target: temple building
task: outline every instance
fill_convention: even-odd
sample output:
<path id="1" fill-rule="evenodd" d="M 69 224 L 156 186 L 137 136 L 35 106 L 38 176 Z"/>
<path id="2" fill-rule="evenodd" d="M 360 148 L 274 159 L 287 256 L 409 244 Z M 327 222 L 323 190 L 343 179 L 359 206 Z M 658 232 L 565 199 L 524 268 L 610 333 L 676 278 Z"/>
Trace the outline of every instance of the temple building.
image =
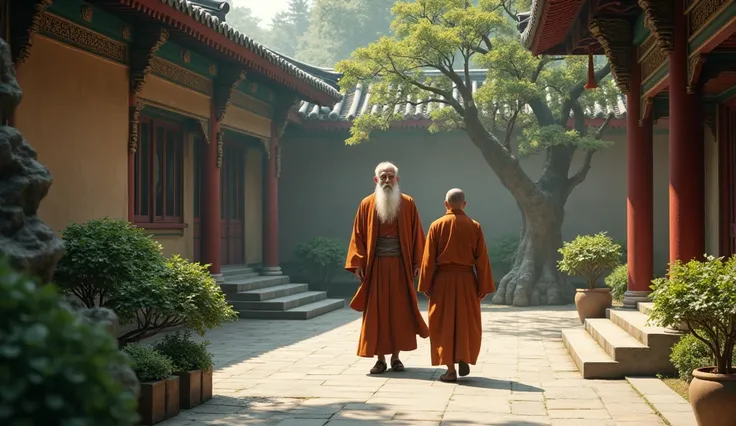
<path id="1" fill-rule="evenodd" d="M 40 161 L 49 168 L 55 180 L 41 207 L 40 217 L 59 233 L 69 224 L 104 217 L 126 219 L 149 232 L 164 246 L 164 254 L 178 253 L 186 258 L 206 263 L 242 317 L 287 318 L 308 318 L 343 306 L 343 300 L 327 300 L 325 292 L 309 292 L 306 284 L 293 284 L 280 270 L 278 252 L 279 211 L 280 140 L 290 109 L 302 99 L 328 106 L 342 99 L 336 88 L 295 65 L 229 26 L 225 20 L 230 7 L 225 1 L 207 0 L 7 0 L 0 2 L 5 32 L 25 97 L 12 121 L 36 150 Z"/>

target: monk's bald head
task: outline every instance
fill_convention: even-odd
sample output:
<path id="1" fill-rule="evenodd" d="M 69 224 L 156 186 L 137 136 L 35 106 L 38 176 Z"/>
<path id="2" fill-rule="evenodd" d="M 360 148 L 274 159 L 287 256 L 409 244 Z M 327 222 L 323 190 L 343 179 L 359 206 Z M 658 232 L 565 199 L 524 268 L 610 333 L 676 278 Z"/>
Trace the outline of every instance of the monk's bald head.
<path id="1" fill-rule="evenodd" d="M 445 200 L 447 207 L 455 209 L 460 209 L 464 208 L 466 202 L 464 193 L 461 189 L 457 188 L 452 188 L 454 189 L 449 190 L 446 195 Z"/>

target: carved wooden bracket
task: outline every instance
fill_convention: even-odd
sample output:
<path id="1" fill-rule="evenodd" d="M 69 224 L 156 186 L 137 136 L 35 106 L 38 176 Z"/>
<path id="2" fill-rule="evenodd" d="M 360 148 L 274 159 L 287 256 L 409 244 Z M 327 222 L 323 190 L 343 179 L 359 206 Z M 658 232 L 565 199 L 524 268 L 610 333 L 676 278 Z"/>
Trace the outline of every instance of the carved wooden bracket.
<path id="1" fill-rule="evenodd" d="M 213 97 L 215 118 L 218 122 L 222 122 L 225 118 L 227 106 L 231 99 L 232 94 L 240 82 L 246 79 L 246 74 L 242 67 L 230 64 L 221 67 L 218 71 L 218 75 L 215 80 L 213 88 Z"/>
<path id="2" fill-rule="evenodd" d="M 688 77 L 687 94 L 693 94 L 697 89 L 700 85 L 700 78 L 702 69 L 706 59 L 705 55 L 701 54 L 697 54 L 689 59 L 688 68 Z"/>
<path id="3" fill-rule="evenodd" d="M 633 32 L 630 24 L 626 20 L 620 19 L 595 19 L 588 24 L 588 29 L 600 44 L 611 65 L 611 72 L 620 90 L 624 93 L 628 93 L 630 89 L 631 68 L 633 64 L 631 62 L 631 49 L 633 38 Z"/>
<path id="4" fill-rule="evenodd" d="M 10 42 L 12 59 L 16 66 L 20 65 L 27 60 L 30 55 L 34 35 L 39 32 L 41 19 L 48 8 L 53 2 L 53 0 L 26 0 L 24 1 L 15 1 L 10 3 L 11 10 L 10 14 L 12 22 L 10 26 Z"/>
<path id="5" fill-rule="evenodd" d="M 210 142 L 209 120 L 205 119 L 198 119 L 198 122 L 204 139 L 207 144 L 211 143 Z"/>
<path id="6" fill-rule="evenodd" d="M 224 130 L 223 132 L 222 130 L 217 132 L 216 137 L 217 149 L 216 164 L 217 168 L 221 168 L 222 167 L 223 159 L 223 142 Z"/>
<path id="7" fill-rule="evenodd" d="M 672 52 L 674 45 L 674 9 L 673 0 L 638 0 L 638 3 L 644 13 L 644 26 L 651 31 L 655 38 L 661 50 L 665 52 Z"/>
<path id="8" fill-rule="evenodd" d="M 276 148 L 276 179 L 280 178 L 281 172 L 281 144 L 279 143 Z"/>
<path id="9" fill-rule="evenodd" d="M 139 95 L 144 86 L 146 76 L 152 71 L 152 62 L 158 50 L 168 39 L 169 35 L 166 29 L 154 27 L 141 27 L 135 30 L 135 40 L 132 44 L 130 51 L 130 89 L 132 94 Z"/>
<path id="10" fill-rule="evenodd" d="M 269 138 L 262 138 L 260 139 L 266 158 L 270 160 L 270 142 Z"/>
<path id="11" fill-rule="evenodd" d="M 139 142 L 139 122 L 140 114 L 144 106 L 142 102 L 138 101 L 134 105 L 129 106 L 129 121 L 130 129 L 129 140 L 129 144 L 128 148 L 131 153 L 135 153 L 137 151 Z"/>
<path id="12" fill-rule="evenodd" d="M 653 98 L 649 97 L 643 97 L 641 100 L 640 115 L 639 122 L 639 126 L 643 126 L 644 122 L 651 117 L 653 106 Z"/>
<path id="13" fill-rule="evenodd" d="M 277 135 L 280 139 L 285 131 L 288 121 L 288 117 L 289 111 L 300 103 L 300 100 L 293 93 L 281 93 L 277 95 L 273 110 L 273 119 L 274 127 L 277 131 Z"/>

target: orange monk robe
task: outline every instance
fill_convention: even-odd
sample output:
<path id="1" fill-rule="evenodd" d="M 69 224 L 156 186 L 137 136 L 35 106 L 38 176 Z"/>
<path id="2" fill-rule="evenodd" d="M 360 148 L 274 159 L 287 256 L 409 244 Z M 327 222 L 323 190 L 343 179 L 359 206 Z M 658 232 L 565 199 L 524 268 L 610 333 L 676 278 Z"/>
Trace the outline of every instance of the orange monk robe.
<path id="1" fill-rule="evenodd" d="M 448 365 L 463 361 L 474 366 L 476 362 L 481 348 L 482 329 L 479 293 L 489 294 L 496 291 L 484 237 L 480 224 L 469 217 L 462 210 L 453 209 L 444 216 L 432 223 L 428 232 L 419 279 L 418 291 L 430 293 L 429 308 L 429 324 L 432 365 Z"/>
<path id="2" fill-rule="evenodd" d="M 347 257 L 345 269 L 353 273 L 360 267 L 364 272 L 364 279 L 350 303 L 350 307 L 364 314 L 358 348 L 358 356 L 367 357 L 390 354 L 397 351 L 411 351 L 417 348 L 416 334 L 425 339 L 429 334 L 428 328 L 418 308 L 417 294 L 414 288 L 413 269 L 420 266 L 423 253 L 425 236 L 415 203 L 410 196 L 402 194 L 402 198 L 397 223 L 392 226 L 381 224 L 375 206 L 375 193 L 362 200 L 356 215 Z M 380 231 L 397 234 L 401 245 L 401 257 L 376 257 L 376 244 Z"/>

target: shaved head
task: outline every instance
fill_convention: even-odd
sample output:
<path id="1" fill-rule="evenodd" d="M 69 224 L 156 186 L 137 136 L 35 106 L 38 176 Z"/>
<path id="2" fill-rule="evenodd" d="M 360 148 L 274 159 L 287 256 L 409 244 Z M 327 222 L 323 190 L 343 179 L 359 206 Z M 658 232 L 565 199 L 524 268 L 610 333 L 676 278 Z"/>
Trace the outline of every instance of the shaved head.
<path id="1" fill-rule="evenodd" d="M 453 188 L 447 192 L 445 199 L 446 203 L 452 208 L 463 208 L 465 203 L 465 194 L 461 189 L 457 188 Z"/>

